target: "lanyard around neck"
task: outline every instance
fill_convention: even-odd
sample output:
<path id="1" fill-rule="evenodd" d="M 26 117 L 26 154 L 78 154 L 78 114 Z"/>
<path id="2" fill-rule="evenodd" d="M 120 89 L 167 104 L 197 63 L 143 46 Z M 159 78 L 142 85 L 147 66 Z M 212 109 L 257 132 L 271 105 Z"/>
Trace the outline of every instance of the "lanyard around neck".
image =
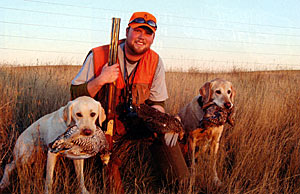
<path id="1" fill-rule="evenodd" d="M 123 52 L 124 54 L 124 78 L 126 90 L 127 92 L 131 92 L 132 88 L 132 85 L 134 81 L 135 76 L 140 60 L 139 60 L 134 68 L 129 75 L 128 77 L 128 73 L 126 65 L 126 61 L 125 48 L 125 44 L 124 46 Z"/>

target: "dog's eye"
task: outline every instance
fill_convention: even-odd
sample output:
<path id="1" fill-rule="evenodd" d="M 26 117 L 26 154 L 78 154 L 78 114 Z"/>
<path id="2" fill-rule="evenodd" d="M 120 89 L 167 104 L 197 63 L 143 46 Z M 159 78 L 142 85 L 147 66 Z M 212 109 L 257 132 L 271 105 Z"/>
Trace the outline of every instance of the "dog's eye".
<path id="1" fill-rule="evenodd" d="M 221 94 L 221 91 L 220 90 L 216 90 L 217 95 L 218 94 Z"/>
<path id="2" fill-rule="evenodd" d="M 229 90 L 226 92 L 229 94 L 231 94 L 231 91 Z"/>
<path id="3" fill-rule="evenodd" d="M 77 118 L 78 117 L 82 117 L 83 115 L 80 113 L 76 113 Z"/>
<path id="4" fill-rule="evenodd" d="M 97 114 L 93 112 L 89 115 L 92 117 L 93 117 Z"/>

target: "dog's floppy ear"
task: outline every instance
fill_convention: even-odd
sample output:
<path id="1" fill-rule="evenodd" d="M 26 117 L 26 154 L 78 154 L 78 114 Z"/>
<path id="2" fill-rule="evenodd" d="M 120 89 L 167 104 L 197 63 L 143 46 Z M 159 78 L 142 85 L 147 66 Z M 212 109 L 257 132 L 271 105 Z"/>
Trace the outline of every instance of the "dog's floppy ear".
<path id="1" fill-rule="evenodd" d="M 105 121 L 106 117 L 105 110 L 104 109 L 98 101 L 98 112 L 99 120 L 98 118 L 100 127 L 102 127 L 102 123 Z"/>
<path id="2" fill-rule="evenodd" d="M 67 126 L 69 126 L 71 124 L 72 120 L 72 114 L 73 102 L 71 101 L 69 102 L 68 103 L 64 108 L 63 111 L 63 118 Z"/>
<path id="3" fill-rule="evenodd" d="M 211 95 L 212 97 L 211 90 L 211 82 L 206 82 L 200 89 L 199 91 L 201 96 L 202 96 L 203 103 L 204 105 L 211 101 Z"/>

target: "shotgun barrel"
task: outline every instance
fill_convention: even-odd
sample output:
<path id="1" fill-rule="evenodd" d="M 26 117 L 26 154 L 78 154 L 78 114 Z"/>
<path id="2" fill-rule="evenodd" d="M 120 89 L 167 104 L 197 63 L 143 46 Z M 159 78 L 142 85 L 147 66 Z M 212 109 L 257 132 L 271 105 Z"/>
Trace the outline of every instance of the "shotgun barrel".
<path id="1" fill-rule="evenodd" d="M 109 145 L 110 143 L 110 149 L 112 149 L 112 139 L 115 123 L 114 125 L 115 111 L 115 105 L 114 101 L 115 97 L 115 82 L 110 84 L 109 85 L 107 101 L 107 118 L 108 120 L 106 134 L 110 140 Z M 120 25 L 120 18 L 112 18 L 112 22 L 111 39 L 109 47 L 109 52 L 108 65 L 110 66 L 116 63 L 117 62 L 118 50 L 119 35 Z"/>

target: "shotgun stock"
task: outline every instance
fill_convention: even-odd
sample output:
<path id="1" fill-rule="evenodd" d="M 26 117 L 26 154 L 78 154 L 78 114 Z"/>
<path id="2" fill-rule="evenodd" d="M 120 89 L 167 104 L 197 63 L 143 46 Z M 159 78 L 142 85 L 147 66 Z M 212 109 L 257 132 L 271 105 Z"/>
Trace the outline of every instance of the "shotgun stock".
<path id="1" fill-rule="evenodd" d="M 110 84 L 109 84 L 107 100 L 107 117 L 108 121 L 107 125 L 106 134 L 105 132 L 109 145 L 111 151 L 112 149 L 112 143 L 113 145 L 112 137 L 114 133 L 114 129 L 115 125 L 114 121 L 115 117 L 115 105 L 114 101 L 115 97 L 115 82 Z M 112 18 L 111 43 L 110 41 L 109 50 L 109 54 L 108 63 L 109 67 L 117 62 L 118 48 L 119 36 L 120 22 L 120 18 Z"/>

